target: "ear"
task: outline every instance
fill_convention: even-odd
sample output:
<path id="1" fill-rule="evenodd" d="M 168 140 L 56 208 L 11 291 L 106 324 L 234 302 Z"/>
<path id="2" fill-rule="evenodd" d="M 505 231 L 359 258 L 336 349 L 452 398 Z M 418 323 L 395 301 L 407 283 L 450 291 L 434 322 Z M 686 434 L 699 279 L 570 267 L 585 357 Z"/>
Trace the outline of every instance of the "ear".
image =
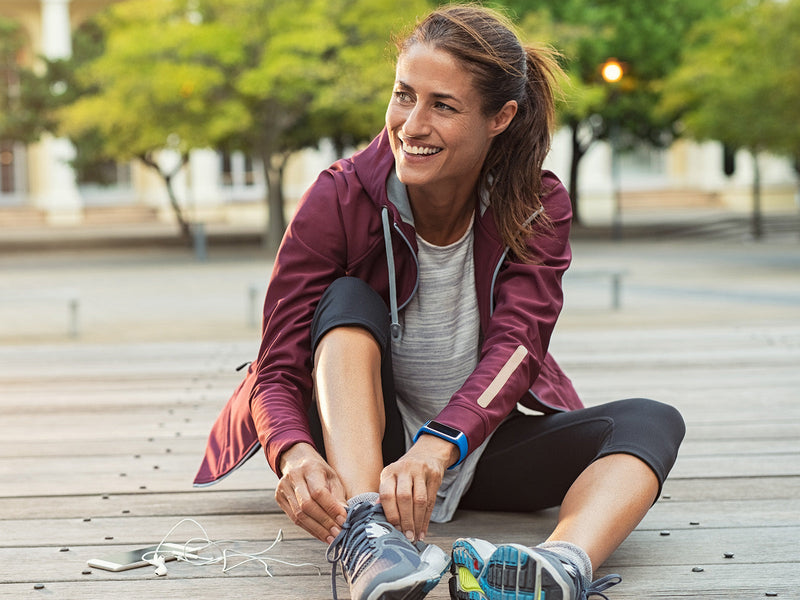
<path id="1" fill-rule="evenodd" d="M 518 105 L 515 100 L 510 100 L 491 118 L 490 125 L 490 136 L 493 137 L 498 135 L 504 131 L 509 125 L 517 113 Z"/>

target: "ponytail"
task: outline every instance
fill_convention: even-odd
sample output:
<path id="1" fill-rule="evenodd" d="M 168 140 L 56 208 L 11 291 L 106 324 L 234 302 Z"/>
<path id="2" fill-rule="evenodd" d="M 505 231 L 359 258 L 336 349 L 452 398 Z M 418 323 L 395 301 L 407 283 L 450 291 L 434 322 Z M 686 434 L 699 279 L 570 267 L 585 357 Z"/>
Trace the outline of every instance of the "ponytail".
<path id="1" fill-rule="evenodd" d="M 530 254 L 526 241 L 537 232 L 549 228 L 550 220 L 542 208 L 541 198 L 547 191 L 542 188 L 542 165 L 550 149 L 555 123 L 555 100 L 556 80 L 560 70 L 554 51 L 544 48 L 526 47 L 526 78 L 524 95 L 517 99 L 518 107 L 517 113 L 506 130 L 494 140 L 484 163 L 483 178 L 484 185 L 488 184 L 491 205 L 499 233 L 514 256 L 523 261 L 536 260 Z"/>

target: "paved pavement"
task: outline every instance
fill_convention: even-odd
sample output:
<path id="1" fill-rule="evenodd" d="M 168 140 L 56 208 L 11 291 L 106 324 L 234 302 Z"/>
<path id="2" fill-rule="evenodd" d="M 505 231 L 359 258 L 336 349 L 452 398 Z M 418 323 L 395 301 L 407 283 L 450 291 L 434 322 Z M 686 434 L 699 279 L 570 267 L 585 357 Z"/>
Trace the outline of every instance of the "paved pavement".
<path id="1" fill-rule="evenodd" d="M 111 244 L 65 245 L 65 250 L 24 248 L 0 251 L 0 344 L 63 343 L 67 344 L 118 341 L 256 340 L 258 332 L 251 322 L 255 314 L 249 289 L 255 286 L 260 299 L 272 266 L 264 250 L 252 239 L 239 243 L 210 241 L 206 260 L 200 262 L 190 249 L 171 244 L 148 243 L 145 234 L 139 243 L 118 247 Z M 565 280 L 566 304 L 558 327 L 562 329 L 589 328 L 667 328 L 706 325 L 733 326 L 800 321 L 800 236 L 788 232 L 757 243 L 738 236 L 717 239 L 639 236 L 618 241 L 584 232 L 573 240 L 575 274 L 616 269 L 624 272 L 620 310 L 612 309 L 608 279 L 569 276 Z M 79 296 L 79 337 L 70 338 L 66 294 L 70 290 Z"/>

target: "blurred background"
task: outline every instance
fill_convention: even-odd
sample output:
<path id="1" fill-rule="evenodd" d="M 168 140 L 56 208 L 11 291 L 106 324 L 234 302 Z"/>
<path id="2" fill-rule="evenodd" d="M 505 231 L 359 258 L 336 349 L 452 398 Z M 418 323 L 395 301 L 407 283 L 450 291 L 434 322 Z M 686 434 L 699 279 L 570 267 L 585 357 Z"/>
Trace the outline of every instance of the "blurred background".
<path id="1" fill-rule="evenodd" d="M 141 339 L 160 336 L 249 335 L 259 319 L 257 312 L 276 249 L 296 201 L 322 168 L 366 143 L 380 131 L 393 79 L 393 35 L 400 34 L 437 3 L 419 0 L 8 0 L 0 0 L 0 341 L 104 337 Z M 659 287 L 668 275 L 707 286 L 684 291 L 684 299 L 709 301 L 705 311 L 685 310 L 680 314 L 719 315 L 720 302 L 758 301 L 760 314 L 800 307 L 800 292 L 793 287 L 800 262 L 800 0 L 511 0 L 486 4 L 507 11 L 527 43 L 551 45 L 561 52 L 565 75 L 559 106 L 559 126 L 547 164 L 569 188 L 574 208 L 575 281 L 576 320 L 602 306 L 602 319 L 636 321 L 631 309 L 661 319 L 653 303 L 675 306 Z M 779 284 L 756 281 L 767 265 L 779 271 Z M 727 270 L 730 280 L 709 291 L 713 275 Z M 620 285 L 624 301 L 612 296 Z M 599 300 L 609 290 L 611 304 Z M 162 315 L 148 327 L 148 316 Z"/>

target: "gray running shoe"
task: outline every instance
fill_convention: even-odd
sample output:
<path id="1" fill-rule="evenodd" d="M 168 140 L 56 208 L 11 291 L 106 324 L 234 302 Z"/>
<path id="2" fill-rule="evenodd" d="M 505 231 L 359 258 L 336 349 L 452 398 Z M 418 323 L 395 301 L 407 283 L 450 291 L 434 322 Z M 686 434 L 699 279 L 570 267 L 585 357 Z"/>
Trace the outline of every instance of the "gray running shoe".
<path id="1" fill-rule="evenodd" d="M 363 502 L 347 510 L 347 517 L 341 532 L 330 545 L 327 552 L 327 560 L 332 563 L 332 585 L 333 599 L 337 600 L 336 579 L 337 567 L 341 566 L 344 578 L 349 583 L 351 600 L 420 600 L 437 585 L 450 563 L 448 555 L 437 546 L 420 543 L 413 544 L 386 520 L 381 505 Z"/>
<path id="2" fill-rule="evenodd" d="M 452 600 L 586 600 L 593 596 L 609 599 L 601 592 L 622 581 L 619 575 L 608 575 L 591 583 L 584 581 L 575 565 L 554 552 L 540 548 L 531 548 L 515 544 L 496 546 L 486 541 L 474 538 L 459 538 L 453 545 L 452 577 L 450 581 L 450 592 Z"/>

